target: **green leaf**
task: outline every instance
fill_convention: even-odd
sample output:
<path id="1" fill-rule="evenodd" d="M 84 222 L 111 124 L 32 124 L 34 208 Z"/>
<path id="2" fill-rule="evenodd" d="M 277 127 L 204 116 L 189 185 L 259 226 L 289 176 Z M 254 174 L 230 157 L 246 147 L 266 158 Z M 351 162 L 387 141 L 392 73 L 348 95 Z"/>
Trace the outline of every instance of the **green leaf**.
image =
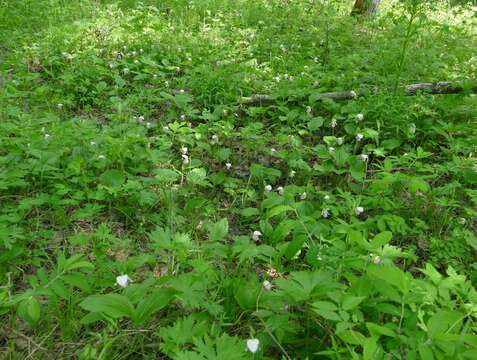
<path id="1" fill-rule="evenodd" d="M 187 175 L 187 181 L 192 184 L 204 186 L 209 185 L 209 184 L 206 180 L 206 170 L 202 168 L 195 168 L 190 171 Z"/>
<path id="2" fill-rule="evenodd" d="M 291 260 L 297 253 L 302 247 L 306 240 L 306 235 L 301 235 L 303 236 L 297 236 L 290 242 L 288 244 L 284 252 L 284 255 L 287 260 Z"/>
<path id="3" fill-rule="evenodd" d="M 312 118 L 308 123 L 308 128 L 310 131 L 314 131 L 321 127 L 322 126 L 324 122 L 324 118 L 322 117 L 314 117 L 316 118 Z"/>
<path id="4" fill-rule="evenodd" d="M 98 312 L 103 313 L 113 318 L 127 317 L 133 319 L 135 318 L 135 312 L 134 308 L 129 299 L 122 295 L 118 294 L 107 294 L 105 295 L 93 295 L 88 297 L 79 304 L 80 307 L 91 312 Z"/>
<path id="5" fill-rule="evenodd" d="M 342 308 L 345 310 L 350 310 L 354 308 L 360 304 L 366 297 L 364 296 L 355 296 L 347 294 L 346 296 L 345 294 L 342 300 Z"/>
<path id="6" fill-rule="evenodd" d="M 180 174 L 176 171 L 169 169 L 158 169 L 157 168 L 155 177 L 159 182 L 170 183 L 175 182 L 180 176 Z"/>
<path id="7" fill-rule="evenodd" d="M 125 176 L 124 172 L 114 169 L 113 169 L 105 171 L 99 178 L 99 181 L 101 184 L 110 188 L 119 188 L 125 181 Z"/>
<path id="8" fill-rule="evenodd" d="M 376 235 L 373 239 L 370 244 L 370 247 L 374 249 L 379 248 L 384 245 L 388 243 L 389 243 L 392 238 L 392 232 L 388 231 L 384 231 Z"/>
<path id="9" fill-rule="evenodd" d="M 173 298 L 175 293 L 173 289 L 164 288 L 160 288 L 147 295 L 144 300 L 139 303 L 136 310 L 136 319 L 135 321 L 137 325 L 142 325 L 151 318 L 152 315 L 168 305 Z"/>
<path id="10" fill-rule="evenodd" d="M 215 223 L 209 225 L 208 229 L 209 231 L 209 240 L 214 241 L 219 241 L 224 239 L 228 233 L 228 229 L 229 227 L 227 218 L 224 218 L 219 221 Z"/>
<path id="11" fill-rule="evenodd" d="M 356 331 L 352 330 L 345 330 L 338 333 L 337 334 L 342 340 L 349 344 L 356 345 L 361 345 L 365 343 L 366 339 L 366 337 L 360 333 Z"/>
<path id="12" fill-rule="evenodd" d="M 286 205 L 281 205 L 273 207 L 267 214 L 267 219 L 269 219 L 273 217 L 281 214 L 288 211 L 294 211 L 294 209 L 292 206 Z"/>
<path id="13" fill-rule="evenodd" d="M 395 337 L 396 336 L 395 332 L 391 329 L 387 327 L 375 324 L 370 322 L 366 322 L 366 325 L 369 331 L 373 337 L 378 337 L 382 335 L 391 337 Z"/>
<path id="14" fill-rule="evenodd" d="M 327 301 L 317 301 L 312 304 L 312 308 L 314 312 L 318 314 L 320 316 L 328 320 L 335 321 L 342 321 L 342 318 L 335 312 L 339 309 L 338 308 L 334 303 Z"/>
<path id="15" fill-rule="evenodd" d="M 34 297 L 29 297 L 21 302 L 18 307 L 17 312 L 20 318 L 27 322 L 30 326 L 34 326 L 39 321 L 41 313 L 41 307 L 39 301 Z"/>

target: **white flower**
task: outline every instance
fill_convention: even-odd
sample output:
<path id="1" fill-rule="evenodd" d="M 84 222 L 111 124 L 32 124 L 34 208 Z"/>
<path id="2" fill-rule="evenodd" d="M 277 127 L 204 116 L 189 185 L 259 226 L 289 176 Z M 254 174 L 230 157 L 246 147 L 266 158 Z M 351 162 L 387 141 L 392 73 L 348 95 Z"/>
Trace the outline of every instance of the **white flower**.
<path id="1" fill-rule="evenodd" d="M 145 119 L 144 116 L 140 115 L 142 116 L 140 116 L 137 118 L 138 122 L 142 123 L 144 120 Z"/>
<path id="2" fill-rule="evenodd" d="M 132 51 L 132 55 L 135 56 L 137 55 L 137 52 L 136 51 Z"/>
<path id="3" fill-rule="evenodd" d="M 232 165 L 232 164 L 228 162 L 228 163 L 225 164 L 227 170 L 230 170 Z"/>
<path id="4" fill-rule="evenodd" d="M 116 281 L 117 285 L 121 286 L 122 288 L 126 288 L 129 284 L 130 279 L 128 275 L 121 275 L 116 277 Z"/>
<path id="5" fill-rule="evenodd" d="M 355 212 L 357 216 L 361 215 L 364 211 L 364 208 L 361 206 L 359 206 L 355 208 Z"/>
<path id="6" fill-rule="evenodd" d="M 213 143 L 217 143 L 219 140 L 219 139 L 218 135 L 215 135 L 215 133 L 212 137 L 212 141 Z"/>
<path id="7" fill-rule="evenodd" d="M 264 189 L 267 193 L 268 192 L 272 191 L 272 186 L 268 184 L 266 185 L 265 185 Z"/>
<path id="8" fill-rule="evenodd" d="M 325 201 L 330 201 L 331 199 L 332 198 L 328 195 L 325 195 L 324 198 Z"/>
<path id="9" fill-rule="evenodd" d="M 128 74 L 129 73 L 129 69 L 128 68 L 124 68 L 123 71 L 124 74 Z"/>
<path id="10" fill-rule="evenodd" d="M 369 158 L 370 157 L 366 154 L 361 154 L 360 157 L 361 160 L 365 162 L 367 162 Z"/>
<path id="11" fill-rule="evenodd" d="M 312 110 L 311 106 L 307 106 L 306 109 L 306 113 L 310 114 L 312 111 Z"/>
<path id="12" fill-rule="evenodd" d="M 357 121 L 361 121 L 364 120 L 364 115 L 361 113 L 360 113 L 356 115 L 356 119 Z"/>
<path id="13" fill-rule="evenodd" d="M 186 91 L 184 89 L 180 89 L 179 91 L 180 93 L 184 93 Z"/>
<path id="14" fill-rule="evenodd" d="M 49 134 L 45 134 L 44 137 L 45 141 L 48 141 L 50 137 L 50 135 Z"/>
<path id="15" fill-rule="evenodd" d="M 381 260 L 380 256 L 377 256 L 377 255 L 373 257 L 373 263 L 377 265 L 379 265 L 380 264 L 382 260 Z"/>
<path id="16" fill-rule="evenodd" d="M 362 133 L 358 133 L 356 136 L 356 140 L 359 142 L 360 141 L 364 138 L 364 135 Z"/>
<path id="17" fill-rule="evenodd" d="M 162 127 L 163 131 L 167 132 L 168 130 L 169 132 L 169 128 L 168 125 L 166 125 Z"/>
<path id="18" fill-rule="evenodd" d="M 331 122 L 331 127 L 334 128 L 337 126 L 337 121 L 334 117 Z"/>
<path id="19" fill-rule="evenodd" d="M 189 157 L 187 155 L 183 154 L 182 155 L 182 163 L 185 165 L 189 163 Z"/>
<path id="20" fill-rule="evenodd" d="M 284 188 L 282 186 L 278 186 L 280 187 L 277 187 L 277 192 L 281 195 L 285 194 L 284 193 Z"/>
<path id="21" fill-rule="evenodd" d="M 330 153 L 335 151 L 335 148 L 333 147 L 329 147 L 328 150 Z"/>
<path id="22" fill-rule="evenodd" d="M 353 98 L 357 98 L 357 93 L 355 91 L 351 90 L 350 93 L 351 97 Z"/>
<path id="23" fill-rule="evenodd" d="M 301 200 L 305 200 L 307 197 L 307 193 L 306 192 L 302 192 L 304 193 L 300 194 L 300 198 Z"/>
<path id="24" fill-rule="evenodd" d="M 296 171 L 295 170 L 291 170 L 289 175 L 291 178 L 295 177 L 296 173 Z"/>
<path id="25" fill-rule="evenodd" d="M 61 110 L 62 109 L 64 105 L 62 103 L 58 103 L 57 106 L 57 108 Z"/>
<path id="26" fill-rule="evenodd" d="M 412 122 L 409 126 L 409 131 L 412 135 L 413 134 L 416 132 L 416 125 L 413 123 Z"/>
<path id="27" fill-rule="evenodd" d="M 275 155 L 277 151 L 276 150 L 275 148 L 270 148 L 270 153 L 273 157 Z"/>
<path id="28" fill-rule="evenodd" d="M 323 218 L 328 218 L 330 215 L 329 209 L 326 208 L 322 210 L 321 214 Z"/>
<path id="29" fill-rule="evenodd" d="M 46 130 L 45 127 L 43 127 L 39 130 L 43 133 L 45 133 Z"/>
<path id="30" fill-rule="evenodd" d="M 180 118 L 183 122 L 186 118 L 186 117 L 183 113 L 181 116 L 180 114 Z"/>
<path id="31" fill-rule="evenodd" d="M 263 288 L 266 290 L 270 290 L 272 289 L 272 285 L 268 280 L 264 280 L 262 284 Z"/>
<path id="32" fill-rule="evenodd" d="M 152 124 L 150 122 L 146 122 L 146 128 L 149 128 L 147 129 L 151 128 Z"/>
<path id="33" fill-rule="evenodd" d="M 227 109 L 223 109 L 223 115 L 226 116 L 228 115 L 228 110 Z"/>
<path id="34" fill-rule="evenodd" d="M 139 62 L 139 60 L 135 59 L 134 62 L 136 64 L 140 63 Z"/>
<path id="35" fill-rule="evenodd" d="M 246 343 L 247 350 L 251 352 L 251 353 L 255 353 L 257 352 L 259 348 L 260 342 L 258 339 L 248 339 Z"/>
<path id="36" fill-rule="evenodd" d="M 95 146 L 96 144 L 96 142 L 92 141 L 90 143 L 91 146 Z"/>
<path id="37" fill-rule="evenodd" d="M 344 138 L 342 137 L 340 137 L 336 139 L 337 146 L 338 145 L 342 145 L 344 142 Z"/>
<path id="38" fill-rule="evenodd" d="M 112 70 L 114 68 L 114 64 L 110 63 L 109 66 Z"/>
<path id="39" fill-rule="evenodd" d="M 139 53 L 143 53 L 143 49 L 141 47 L 139 51 L 141 52 Z"/>
<path id="40" fill-rule="evenodd" d="M 188 148 L 186 147 L 181 147 L 181 152 L 184 156 L 185 155 L 188 153 Z"/>
<path id="41" fill-rule="evenodd" d="M 260 236 L 261 238 L 262 234 L 260 231 L 256 230 L 255 230 L 252 235 L 252 239 L 257 242 L 260 241 Z"/>
<path id="42" fill-rule="evenodd" d="M 107 158 L 103 155 L 99 155 L 98 158 L 98 160 L 103 160 Z"/>
<path id="43" fill-rule="evenodd" d="M 466 223 L 466 219 L 464 218 L 459 218 L 458 222 L 460 223 L 458 224 L 465 225 Z"/>

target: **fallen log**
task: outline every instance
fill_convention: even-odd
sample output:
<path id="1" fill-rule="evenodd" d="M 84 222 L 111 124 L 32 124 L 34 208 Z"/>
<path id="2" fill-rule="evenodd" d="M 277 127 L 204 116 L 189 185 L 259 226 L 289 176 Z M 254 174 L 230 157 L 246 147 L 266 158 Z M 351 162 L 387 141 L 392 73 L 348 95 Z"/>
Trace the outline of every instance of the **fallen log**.
<path id="1" fill-rule="evenodd" d="M 415 95 L 419 93 L 434 94 L 454 94 L 463 92 L 468 89 L 472 92 L 477 92 L 477 80 L 466 81 L 466 84 L 447 81 L 430 83 L 417 83 L 404 86 L 399 89 L 409 96 Z M 377 88 L 370 89 L 363 89 L 356 91 L 352 90 L 348 91 L 328 92 L 315 95 L 315 100 L 322 100 L 327 99 L 335 101 L 340 101 L 353 100 L 362 97 L 373 95 L 379 92 Z M 262 106 L 271 105 L 277 100 L 273 97 L 268 95 L 258 94 L 248 97 L 242 97 L 239 101 L 240 105 L 251 106 Z"/>

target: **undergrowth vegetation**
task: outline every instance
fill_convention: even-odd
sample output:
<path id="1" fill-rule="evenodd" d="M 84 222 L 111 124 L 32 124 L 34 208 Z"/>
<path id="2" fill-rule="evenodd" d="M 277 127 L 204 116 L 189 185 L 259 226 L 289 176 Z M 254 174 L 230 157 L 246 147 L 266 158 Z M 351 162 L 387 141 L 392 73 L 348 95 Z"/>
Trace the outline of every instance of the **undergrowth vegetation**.
<path id="1" fill-rule="evenodd" d="M 0 0 L 0 341 L 0 358 L 5 359 L 305 359 L 477 359 L 477 97 L 467 87 L 461 94 L 405 96 L 400 86 L 418 82 L 471 80 L 477 74 L 477 20 L 473 6 L 464 2 L 383 1 L 377 19 L 361 19 L 349 16 L 352 1 L 219 0 L 19 1 Z M 374 95 L 343 102 L 319 99 L 323 92 L 378 88 Z M 277 101 L 263 106 L 244 106 L 239 99 L 255 94 L 271 94 Z"/>

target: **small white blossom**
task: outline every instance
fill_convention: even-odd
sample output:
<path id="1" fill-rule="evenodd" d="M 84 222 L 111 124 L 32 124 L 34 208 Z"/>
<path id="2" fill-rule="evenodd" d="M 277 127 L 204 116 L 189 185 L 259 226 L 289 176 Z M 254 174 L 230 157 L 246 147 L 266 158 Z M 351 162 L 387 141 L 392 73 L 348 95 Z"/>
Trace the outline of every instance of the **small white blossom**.
<path id="1" fill-rule="evenodd" d="M 273 157 L 275 155 L 277 151 L 276 150 L 275 148 L 271 148 L 270 151 L 270 153 Z"/>
<path id="2" fill-rule="evenodd" d="M 330 201 L 331 199 L 332 198 L 328 195 L 325 195 L 324 198 L 325 201 Z"/>
<path id="3" fill-rule="evenodd" d="M 322 210 L 321 214 L 323 218 L 328 218 L 330 215 L 329 209 L 326 208 Z"/>
<path id="4" fill-rule="evenodd" d="M 180 89 L 179 91 L 181 94 L 185 92 L 185 90 L 184 89 Z"/>
<path id="5" fill-rule="evenodd" d="M 267 193 L 268 192 L 272 191 L 272 186 L 268 184 L 266 185 L 265 185 L 264 189 Z"/>
<path id="6" fill-rule="evenodd" d="M 331 127 L 334 128 L 337 126 L 337 121 L 334 117 L 331 122 Z"/>
<path id="7" fill-rule="evenodd" d="M 261 231 L 255 230 L 252 235 L 252 239 L 257 242 L 261 240 L 260 239 L 262 235 Z"/>
<path id="8" fill-rule="evenodd" d="M 132 56 L 136 56 L 137 54 L 137 52 L 136 51 L 132 51 Z"/>
<path id="9" fill-rule="evenodd" d="M 166 125 L 162 127 L 163 131 L 167 132 L 168 130 L 169 132 L 169 128 L 168 125 Z"/>
<path id="10" fill-rule="evenodd" d="M 219 139 L 218 135 L 215 135 L 215 133 L 212 137 L 212 143 L 218 143 Z"/>
<path id="11" fill-rule="evenodd" d="M 227 170 L 230 170 L 232 166 L 232 164 L 228 162 L 228 163 L 225 164 Z"/>
<path id="12" fill-rule="evenodd" d="M 466 219 L 462 217 L 458 219 L 459 224 L 464 225 L 466 224 Z"/>
<path id="13" fill-rule="evenodd" d="M 182 163 L 185 165 L 189 163 L 189 159 L 188 155 L 182 154 Z"/>
<path id="14" fill-rule="evenodd" d="M 51 136 L 49 134 L 45 134 L 44 137 L 45 141 L 48 141 Z"/>
<path id="15" fill-rule="evenodd" d="M 45 133 L 46 130 L 45 127 L 43 127 L 39 130 L 43 133 Z"/>
<path id="16" fill-rule="evenodd" d="M 57 106 L 57 108 L 61 110 L 62 109 L 64 105 L 62 103 L 58 103 Z"/>
<path id="17" fill-rule="evenodd" d="M 130 279 L 128 275 L 121 275 L 116 277 L 116 284 L 123 288 L 125 288 L 129 285 Z"/>
<path id="18" fill-rule="evenodd" d="M 181 152 L 184 156 L 185 155 L 188 153 L 188 148 L 186 147 L 181 147 Z"/>
<path id="19" fill-rule="evenodd" d="M 416 132 L 416 125 L 413 123 L 412 122 L 409 126 L 409 131 L 412 135 L 413 134 Z"/>
<path id="20" fill-rule="evenodd" d="M 99 160 L 103 160 L 107 158 L 103 155 L 99 155 L 98 158 Z"/>
<path id="21" fill-rule="evenodd" d="M 262 284 L 263 288 L 266 290 L 270 290 L 272 289 L 272 285 L 271 282 L 267 281 L 269 280 L 264 280 Z"/>
<path id="22" fill-rule="evenodd" d="M 361 160 L 365 162 L 367 162 L 369 158 L 370 157 L 366 154 L 361 154 L 360 157 Z"/>
<path id="23" fill-rule="evenodd" d="M 373 263 L 377 265 L 379 265 L 380 264 L 382 260 L 381 260 L 380 256 L 377 256 L 377 255 L 373 257 Z"/>
<path id="24" fill-rule="evenodd" d="M 344 138 L 342 137 L 340 137 L 336 139 L 337 146 L 338 145 L 342 145 L 344 142 Z"/>
<path id="25" fill-rule="evenodd" d="M 136 64 L 140 63 L 139 62 L 139 60 L 135 59 L 134 62 Z"/>
<path id="26" fill-rule="evenodd" d="M 248 339 L 246 343 L 247 350 L 254 354 L 255 353 L 257 352 L 259 348 L 260 342 L 258 339 Z"/>
<path id="27" fill-rule="evenodd" d="M 187 117 L 183 114 L 181 115 L 180 116 L 180 120 L 184 121 L 186 118 Z"/>
<path id="28" fill-rule="evenodd" d="M 142 115 L 138 117 L 137 120 L 139 123 L 143 123 L 145 118 L 144 119 L 144 115 L 143 117 Z"/>
<path id="29" fill-rule="evenodd" d="M 359 142 L 360 141 L 364 138 L 364 135 L 362 133 L 358 133 L 356 136 L 356 140 Z"/>
<path id="30" fill-rule="evenodd" d="M 92 141 L 90 143 L 91 146 L 95 146 L 96 144 L 96 142 Z"/>
<path id="31" fill-rule="evenodd" d="M 152 124 L 150 122 L 146 122 L 146 128 L 149 128 L 147 129 L 151 128 Z"/>
<path id="32" fill-rule="evenodd" d="M 357 216 L 361 215 L 364 211 L 364 208 L 361 206 L 359 206 L 355 208 L 355 212 Z"/>
<path id="33" fill-rule="evenodd" d="M 335 151 L 335 148 L 333 147 L 329 147 L 328 150 L 330 153 Z"/>
<path id="34" fill-rule="evenodd" d="M 110 63 L 109 66 L 112 70 L 114 68 L 114 64 Z"/>
<path id="35" fill-rule="evenodd" d="M 302 192 L 304 193 L 300 194 L 300 198 L 301 200 L 305 200 L 307 197 L 307 193 L 306 192 Z"/>
<path id="36" fill-rule="evenodd" d="M 296 173 L 296 171 L 295 170 L 291 170 L 289 175 L 291 178 L 295 177 Z"/>
<path id="37" fill-rule="evenodd" d="M 124 68 L 123 71 L 124 74 L 128 74 L 129 73 L 129 69 L 128 68 Z"/>
<path id="38" fill-rule="evenodd" d="M 283 195 L 284 193 L 284 188 L 282 186 L 278 186 L 280 187 L 277 187 L 277 192 L 280 194 L 278 195 Z"/>
<path id="39" fill-rule="evenodd" d="M 355 91 L 351 90 L 350 93 L 351 97 L 353 98 L 357 98 L 357 93 Z"/>
<path id="40" fill-rule="evenodd" d="M 312 110 L 311 106 L 307 106 L 306 109 L 306 113 L 310 114 L 312 111 Z"/>
<path id="41" fill-rule="evenodd" d="M 361 113 L 360 113 L 356 115 L 356 120 L 359 121 L 363 121 L 364 119 L 364 115 Z"/>

